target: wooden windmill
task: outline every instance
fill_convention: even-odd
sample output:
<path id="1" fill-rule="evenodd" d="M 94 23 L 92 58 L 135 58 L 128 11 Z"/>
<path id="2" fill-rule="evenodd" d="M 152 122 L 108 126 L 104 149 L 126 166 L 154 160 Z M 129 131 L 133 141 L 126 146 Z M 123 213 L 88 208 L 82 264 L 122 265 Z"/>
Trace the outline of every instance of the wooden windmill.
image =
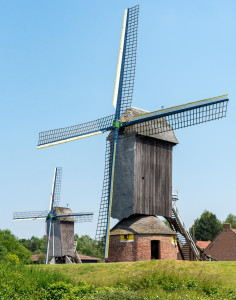
<path id="1" fill-rule="evenodd" d="M 105 169 L 103 188 L 96 235 L 96 239 L 104 242 L 104 257 L 108 258 L 110 223 L 110 216 L 121 219 L 131 214 L 160 215 L 171 218 L 172 206 L 171 189 L 172 173 L 172 148 L 177 142 L 173 130 L 222 118 L 226 116 L 228 96 L 226 95 L 151 112 L 141 110 L 131 107 L 134 85 L 136 62 L 139 5 L 125 10 L 121 38 L 113 102 L 116 114 L 86 123 L 39 133 L 38 149 L 92 136 L 110 131 L 106 146 Z"/>
<path id="2" fill-rule="evenodd" d="M 51 195 L 50 199 L 49 210 L 41 211 L 17 212 L 13 213 L 13 221 L 19 221 L 34 220 L 45 219 L 46 221 L 47 248 L 46 253 L 46 265 L 50 257 L 54 263 L 59 262 L 71 262 L 71 258 L 74 258 L 75 254 L 74 245 L 74 222 L 88 222 L 92 221 L 93 213 L 91 212 L 84 212 L 74 213 L 68 208 L 63 207 L 59 207 L 60 199 L 61 184 L 62 172 L 62 168 L 57 167 L 54 171 L 53 181 Z"/>

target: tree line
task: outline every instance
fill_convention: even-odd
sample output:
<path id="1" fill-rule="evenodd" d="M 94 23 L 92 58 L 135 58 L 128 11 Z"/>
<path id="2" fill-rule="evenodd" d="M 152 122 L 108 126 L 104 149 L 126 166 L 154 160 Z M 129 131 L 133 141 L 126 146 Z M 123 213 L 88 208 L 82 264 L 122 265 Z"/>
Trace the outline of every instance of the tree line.
<path id="1" fill-rule="evenodd" d="M 24 263 L 32 263 L 32 259 L 31 261 L 30 258 L 32 254 L 46 254 L 46 243 L 47 239 L 45 235 L 41 238 L 35 237 L 33 236 L 29 239 L 19 239 L 14 236 L 9 230 L 0 230 L 0 261 L 6 259 L 10 260 L 13 259 L 22 261 Z M 208 241 L 212 241 L 221 231 L 224 223 L 230 223 L 232 228 L 236 229 L 236 216 L 230 213 L 222 223 L 216 216 L 216 215 L 206 210 L 194 222 L 194 223 L 190 229 L 190 231 L 193 236 L 195 240 Z M 88 256 L 102 258 L 103 256 L 102 248 L 96 247 L 96 241 L 88 235 L 83 235 L 79 237 L 76 233 L 74 237 L 77 244 L 76 251 L 80 254 L 86 255 Z"/>

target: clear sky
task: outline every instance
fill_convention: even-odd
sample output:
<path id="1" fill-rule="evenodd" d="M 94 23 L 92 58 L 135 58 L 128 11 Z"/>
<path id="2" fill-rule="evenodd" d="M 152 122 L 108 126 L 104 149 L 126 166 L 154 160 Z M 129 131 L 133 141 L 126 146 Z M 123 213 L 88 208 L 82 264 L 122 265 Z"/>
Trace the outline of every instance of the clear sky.
<path id="1" fill-rule="evenodd" d="M 8 228 L 19 238 L 35 236 L 41 237 L 45 231 L 44 221 L 12 222 L 12 215 L 14 211 L 48 210 L 54 166 L 61 166 L 63 170 L 61 201 L 62 206 L 68 204 L 73 211 L 94 211 L 94 221 L 90 224 L 76 224 L 75 233 L 95 236 L 96 226 L 102 189 L 106 134 L 40 150 L 36 149 L 39 132 L 93 120 L 114 113 L 112 102 L 124 9 L 140 3 L 137 65 L 133 105 L 150 111 L 177 105 L 229 93 L 230 99 L 227 118 L 175 131 L 180 144 L 174 148 L 173 161 L 173 187 L 178 189 L 180 198 L 178 206 L 186 225 L 190 227 L 195 219 L 206 209 L 214 212 L 221 221 L 230 213 L 236 214 L 235 145 L 236 109 L 235 105 L 236 85 L 236 0 L 162 1 L 155 0 L 135 1 L 96 1 L 62 0 L 40 1 L 11 1 L 1 0 L 0 5 L 0 126 L 1 130 L 0 165 L 0 229 Z"/>

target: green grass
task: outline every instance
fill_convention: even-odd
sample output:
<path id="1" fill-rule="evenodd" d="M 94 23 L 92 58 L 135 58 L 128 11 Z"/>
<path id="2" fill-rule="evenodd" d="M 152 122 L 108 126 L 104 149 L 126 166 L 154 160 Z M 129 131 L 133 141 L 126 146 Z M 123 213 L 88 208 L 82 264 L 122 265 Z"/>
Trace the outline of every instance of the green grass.
<path id="1" fill-rule="evenodd" d="M 236 288 L 236 262 L 196 262 L 184 261 L 162 260 L 154 260 L 150 261 L 145 261 L 130 263 L 112 263 L 106 264 L 102 263 L 94 264 L 58 265 L 48 265 L 50 266 L 42 265 L 40 269 L 56 270 L 63 274 L 65 274 L 74 281 L 83 280 L 88 283 L 97 285 L 95 286 L 111 285 L 121 280 L 128 280 L 133 277 L 134 278 L 145 276 L 147 274 L 154 274 L 158 273 L 162 274 L 164 272 L 168 274 L 174 274 L 178 276 L 193 278 L 197 280 L 206 279 L 211 281 L 219 281 L 226 286 L 232 287 Z"/>
<path id="2" fill-rule="evenodd" d="M 2 265 L 0 269 L 0 299 L 233 299 L 236 299 L 236 262 L 199 262 L 177 261 L 153 261 L 126 263 L 92 264 L 60 265 L 23 266 L 19 264 Z"/>

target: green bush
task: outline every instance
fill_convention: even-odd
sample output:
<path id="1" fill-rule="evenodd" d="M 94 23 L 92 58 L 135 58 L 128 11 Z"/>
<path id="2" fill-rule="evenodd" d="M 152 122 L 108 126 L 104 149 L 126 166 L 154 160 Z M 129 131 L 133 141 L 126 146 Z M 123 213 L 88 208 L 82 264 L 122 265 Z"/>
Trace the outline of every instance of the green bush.
<path id="1" fill-rule="evenodd" d="M 11 230 L 0 230 L 0 260 L 4 260 L 8 259 L 8 254 L 12 254 L 18 256 L 19 260 L 24 263 L 29 263 L 31 262 L 30 258 L 31 254 L 31 252 L 24 247 L 20 243 L 17 239 L 10 231 Z"/>

